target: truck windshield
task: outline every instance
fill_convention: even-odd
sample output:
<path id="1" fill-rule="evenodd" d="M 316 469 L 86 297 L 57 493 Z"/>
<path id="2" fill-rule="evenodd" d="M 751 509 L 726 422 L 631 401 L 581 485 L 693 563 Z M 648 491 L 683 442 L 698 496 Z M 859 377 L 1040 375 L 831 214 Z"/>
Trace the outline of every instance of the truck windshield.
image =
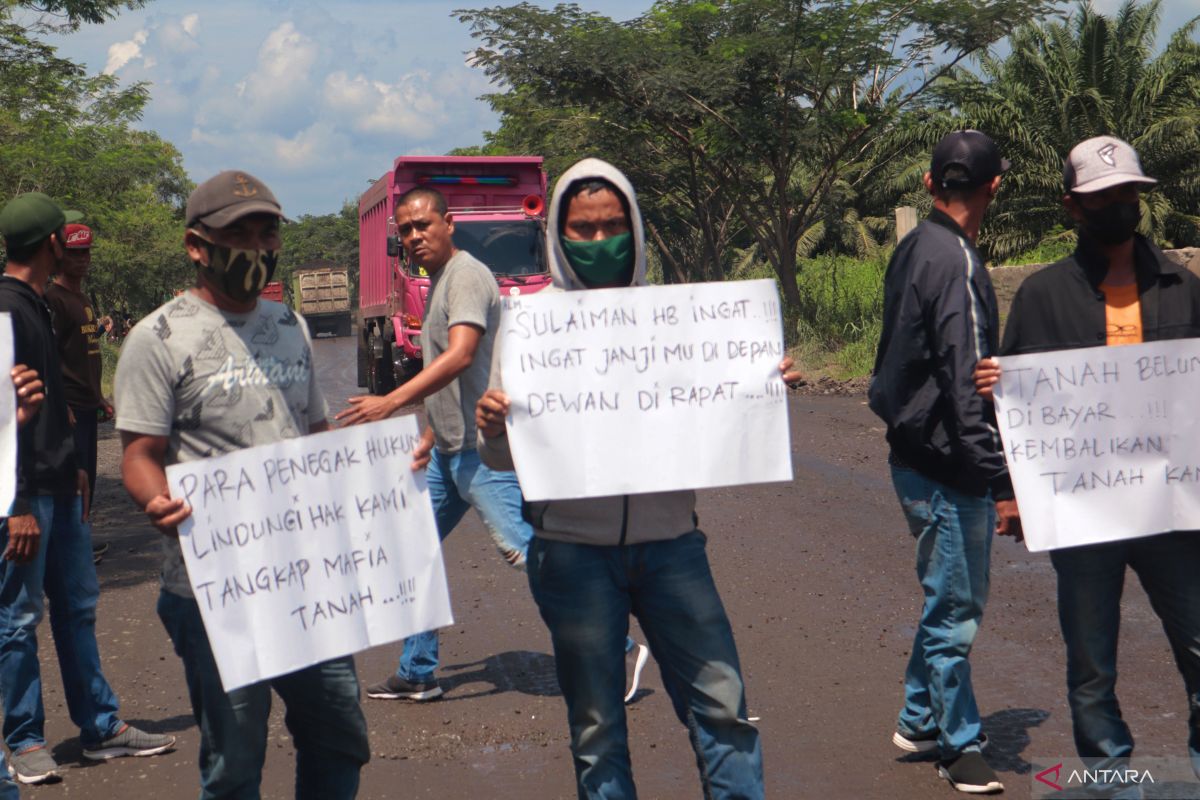
<path id="1" fill-rule="evenodd" d="M 548 271 L 544 250 L 544 237 L 541 226 L 534 220 L 512 221 L 461 221 L 455 220 L 454 242 L 456 247 L 468 251 L 487 266 L 494 274 L 509 276 L 523 276 L 543 274 Z"/>

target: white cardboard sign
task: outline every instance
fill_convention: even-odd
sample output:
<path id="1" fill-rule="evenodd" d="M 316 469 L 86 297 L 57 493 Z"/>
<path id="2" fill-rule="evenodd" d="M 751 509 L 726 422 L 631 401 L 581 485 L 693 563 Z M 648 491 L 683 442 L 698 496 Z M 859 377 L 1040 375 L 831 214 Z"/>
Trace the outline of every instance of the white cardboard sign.
<path id="1" fill-rule="evenodd" d="M 780 303 L 774 280 L 554 292 L 506 297 L 499 331 L 502 381 L 513 407 L 507 423 L 510 445 L 524 496 L 530 500 L 592 497 L 792 480 L 786 393 L 778 368 L 784 356 Z"/>
<path id="2" fill-rule="evenodd" d="M 1029 550 L 1036 551 L 1141 537 L 1169 531 L 1200 529 L 1200 417 L 1195 410 L 1200 391 L 1200 340 L 1189 339 L 1136 345 L 1079 349 L 1000 358 L 1002 378 L 995 391 L 997 416 Z"/>
<path id="3" fill-rule="evenodd" d="M 16 397 L 15 390 L 9 376 L 14 366 L 14 341 L 11 314 L 3 311 L 0 315 L 0 379 L 6 381 L 2 396 L 7 399 L 0 403 L 0 510 L 6 515 L 11 508 L 16 494 L 17 462 L 17 444 Z"/>
<path id="4" fill-rule="evenodd" d="M 194 511 L 180 528 L 180 541 L 187 569 L 226 691 L 452 623 L 444 566 L 424 473 L 411 470 L 412 452 L 419 440 L 415 416 L 409 415 L 246 449 L 214 458 L 172 465 L 167 470 L 172 496 L 186 499 Z"/>

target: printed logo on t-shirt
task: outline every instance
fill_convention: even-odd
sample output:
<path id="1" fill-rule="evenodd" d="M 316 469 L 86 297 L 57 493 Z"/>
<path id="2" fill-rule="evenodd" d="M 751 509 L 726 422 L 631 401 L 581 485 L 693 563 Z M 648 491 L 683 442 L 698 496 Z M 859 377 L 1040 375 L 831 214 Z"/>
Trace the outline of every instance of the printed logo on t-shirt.
<path id="1" fill-rule="evenodd" d="M 275 385 L 282 389 L 286 389 L 296 382 L 306 380 L 309 376 L 309 365 L 303 357 L 295 363 L 289 363 L 272 356 L 259 356 L 254 360 L 248 360 L 240 364 L 232 356 L 228 356 L 221 368 L 207 377 L 207 388 L 210 393 L 215 387 L 227 391 L 234 387 Z"/>

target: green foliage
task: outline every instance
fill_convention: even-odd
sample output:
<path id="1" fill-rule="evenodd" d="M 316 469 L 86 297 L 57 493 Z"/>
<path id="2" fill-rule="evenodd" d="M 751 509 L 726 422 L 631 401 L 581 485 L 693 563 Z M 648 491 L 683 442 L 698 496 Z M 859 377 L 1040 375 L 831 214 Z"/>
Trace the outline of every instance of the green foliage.
<path id="1" fill-rule="evenodd" d="M 359 250 L 358 207 L 354 201 L 346 201 L 340 212 L 323 215 L 303 215 L 292 223 L 284 225 L 281 230 L 282 244 L 279 261 L 274 279 L 284 283 L 286 293 L 290 296 L 292 288 L 291 272 L 307 263 L 316 260 L 328 260 L 350 268 L 350 296 L 355 299 L 358 295 L 358 256 Z"/>
<path id="2" fill-rule="evenodd" d="M 1029 0 L 660 0 L 642 17 L 623 24 L 568 4 L 547 11 L 528 4 L 457 12 L 481 42 L 474 59 L 504 91 L 489 97 L 503 122 L 489 143 L 546 156 L 553 171 L 587 153 L 604 157 L 625 170 L 640 191 L 650 240 L 658 247 L 669 280 L 713 280 L 725 277 L 733 250 L 754 245 L 778 277 L 788 302 L 798 305 L 797 256 L 813 248 L 812 233 L 822 224 L 825 241 L 869 254 L 877 250 L 888 224 L 882 217 L 846 216 L 847 206 L 869 175 L 855 167 L 905 111 L 920 104 L 933 84 L 964 59 L 1005 35 L 1013 26 L 1047 11 L 1054 3 Z"/>
<path id="3" fill-rule="evenodd" d="M 823 256 L 807 260 L 800 271 L 797 285 L 800 298 L 800 334 L 828 349 L 835 349 L 861 340 L 882 316 L 883 279 L 889 255 L 882 252 L 877 258 L 864 260 L 846 256 Z"/>
<path id="4" fill-rule="evenodd" d="M 1142 231 L 1163 244 L 1181 246 L 1200 244 L 1200 44 L 1196 41 L 1197 17 L 1174 32 L 1161 52 L 1154 52 L 1162 3 L 1126 1 L 1113 17 L 1106 16 L 1081 3 L 1067 21 L 1023 25 L 1012 33 L 1008 56 L 982 56 L 977 72 L 956 69 L 938 87 L 939 109 L 911 121 L 889 145 L 901 150 L 908 144 L 908 156 L 880 166 L 892 178 L 891 189 L 921 192 L 918 177 L 927 164 L 930 146 L 948 129 L 973 126 L 991 134 L 1014 165 L 984 223 L 980 244 L 993 261 L 1010 261 L 1016 254 L 1062 239 L 1062 230 L 1074 226 L 1062 206 L 1062 161 L 1075 144 L 1093 136 L 1111 134 L 1130 142 L 1139 153 L 1145 172 L 1160 179 L 1160 187 L 1143 198 Z"/>
<path id="5" fill-rule="evenodd" d="M 111 398 L 113 394 L 115 374 L 121 347 L 109 341 L 106 337 L 102 337 L 100 341 L 102 364 L 101 390 L 103 396 Z"/>
<path id="6" fill-rule="evenodd" d="M 1075 232 L 1058 228 L 1046 237 L 1035 247 L 1025 252 L 1004 260 L 1004 265 L 1013 266 L 1039 264 L 1049 264 L 1065 258 L 1072 253 L 1075 247 Z"/>
<path id="7" fill-rule="evenodd" d="M 827 255 L 801 259 L 797 287 L 801 301 L 798 307 L 790 308 L 785 317 L 785 339 L 789 348 L 798 347 L 805 362 L 822 364 L 831 361 L 838 378 L 849 378 L 867 374 L 872 368 L 881 325 L 884 277 L 891 250 L 881 248 L 873 257 L 864 259 L 848 256 Z M 743 280 L 773 278 L 775 273 L 765 261 L 757 260 L 753 249 L 736 252 L 735 266 L 729 275 L 731 279 Z"/>
<path id="8" fill-rule="evenodd" d="M 44 191 L 67 207 L 79 209 L 95 233 L 92 274 L 88 287 L 101 314 L 124 309 L 139 317 L 192 281 L 191 268 L 182 249 L 182 207 L 191 188 L 178 150 L 154 134 L 133 129 L 149 97 L 143 83 L 122 88 L 112 76 L 89 76 L 81 66 L 59 56 L 54 48 L 37 39 L 36 30 L 13 23 L 8 15 L 14 4 L 10 3 L 0 13 L 0 198 L 6 199 L 25 191 Z M 54 0 L 39 7 L 27 2 L 18 5 L 57 16 L 65 27 L 108 19 L 121 7 L 135 7 L 141 3 L 104 0 Z"/>

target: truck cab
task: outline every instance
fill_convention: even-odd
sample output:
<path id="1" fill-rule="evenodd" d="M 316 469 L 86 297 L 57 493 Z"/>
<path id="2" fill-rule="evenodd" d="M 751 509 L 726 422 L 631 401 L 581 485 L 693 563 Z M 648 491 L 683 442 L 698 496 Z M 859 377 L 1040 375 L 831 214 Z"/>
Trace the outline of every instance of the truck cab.
<path id="1" fill-rule="evenodd" d="M 494 272 L 501 292 L 508 295 L 535 292 L 551 282 L 544 247 L 546 180 L 541 157 L 401 157 L 360 200 L 360 289 L 359 380 L 374 393 L 385 393 L 417 372 L 422 366 L 421 327 L 431 279 L 422 268 L 409 262 L 395 236 L 394 214 L 396 201 L 409 189 L 421 186 L 437 189 L 445 196 L 455 224 L 454 245 L 472 254 Z"/>

